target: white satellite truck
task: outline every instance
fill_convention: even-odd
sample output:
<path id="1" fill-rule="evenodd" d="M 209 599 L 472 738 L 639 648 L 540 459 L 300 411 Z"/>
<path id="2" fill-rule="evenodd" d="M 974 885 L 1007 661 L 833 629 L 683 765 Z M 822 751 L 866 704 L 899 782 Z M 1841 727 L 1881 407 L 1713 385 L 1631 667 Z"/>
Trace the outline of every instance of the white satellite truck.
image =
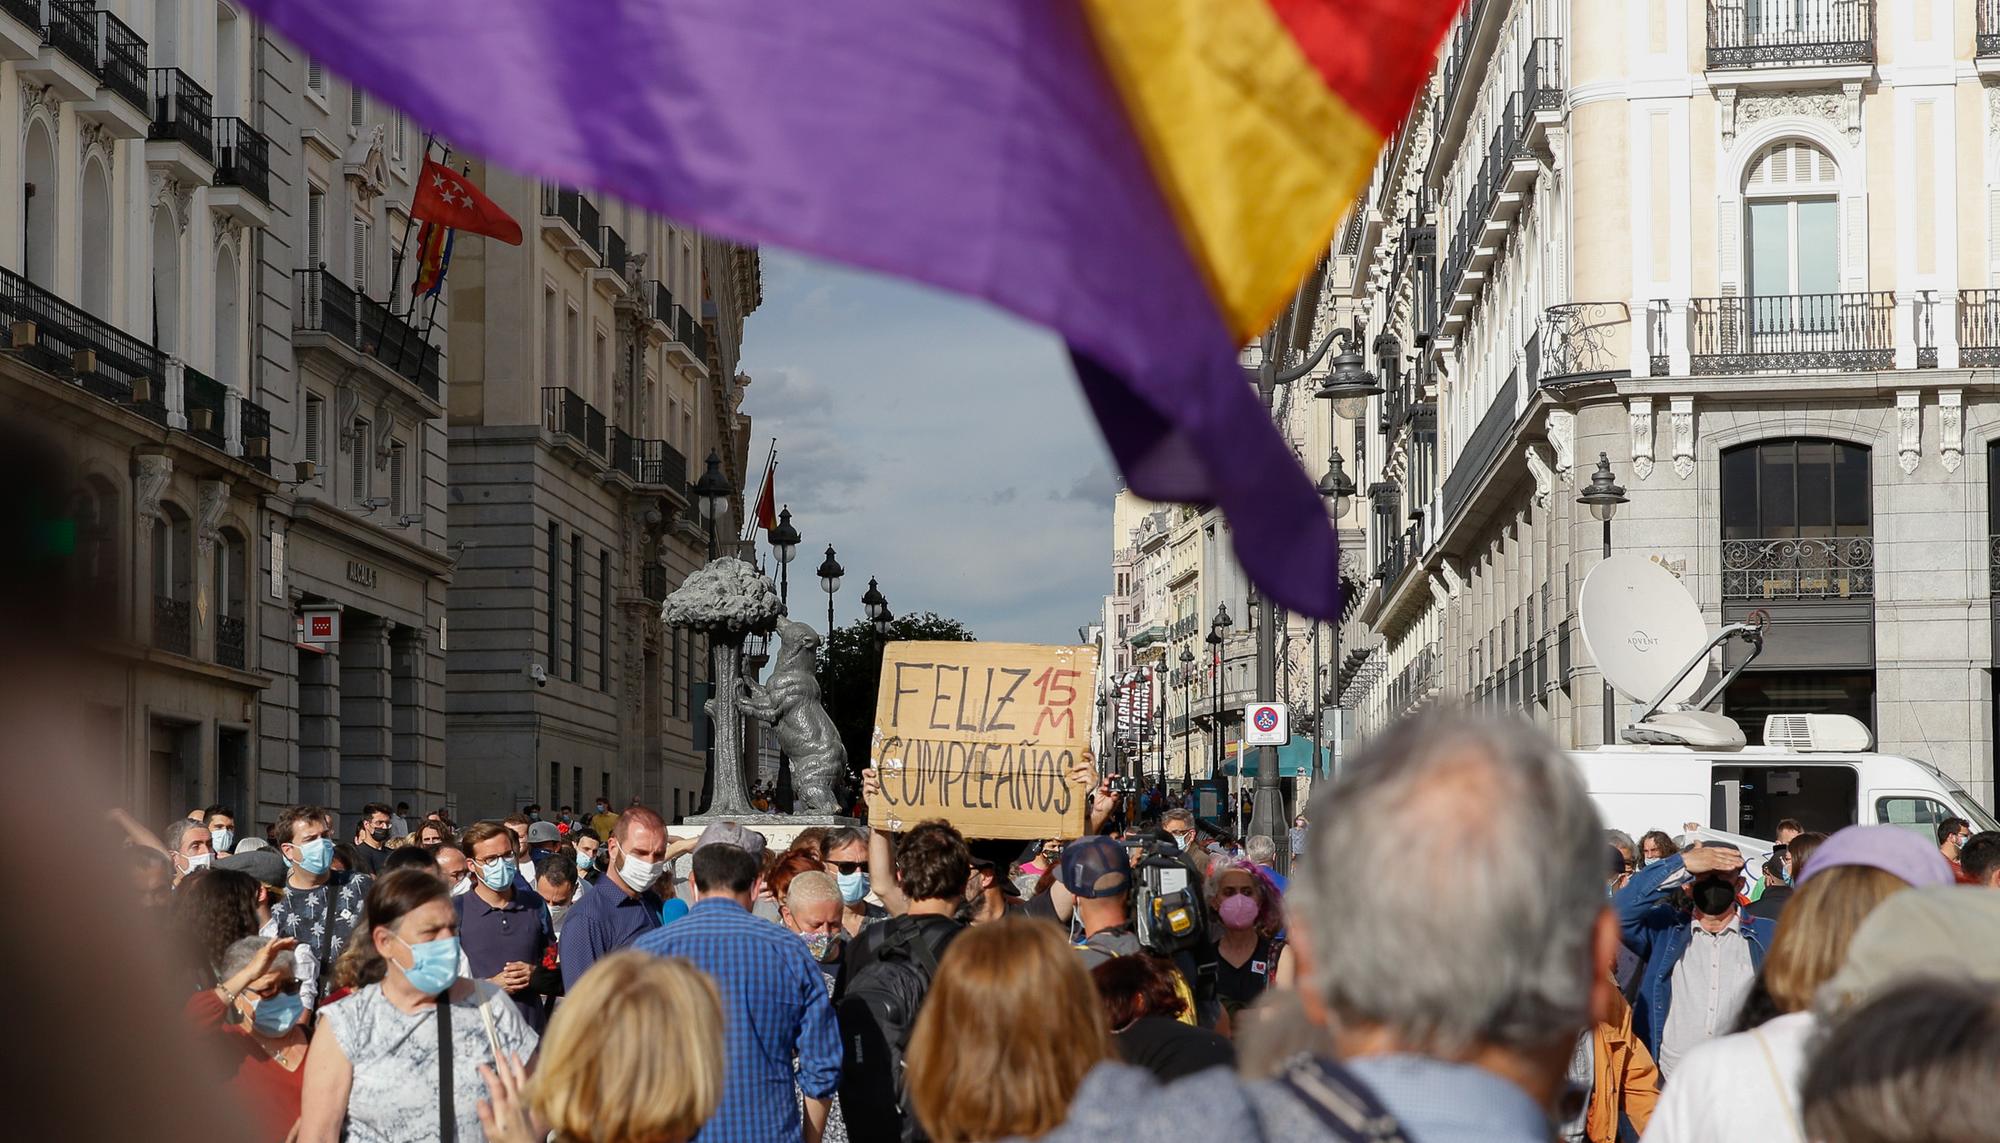
<path id="1" fill-rule="evenodd" d="M 1872 752 L 1868 727 L 1847 715 L 1773 714 L 1765 721 L 1763 746 L 1749 746 L 1737 722 L 1706 709 L 1762 649 L 1767 615 L 1728 625 L 1712 636 L 1696 604 L 1675 576 L 1646 556 L 1622 555 L 1603 560 L 1587 575 L 1578 602 L 1585 643 L 1612 688 L 1643 707 L 1618 744 L 1572 752 L 1606 825 L 1638 837 L 1649 829 L 1682 835 L 1686 823 L 1700 823 L 1702 836 L 1736 840 L 1748 856 L 1769 853 L 1778 821 L 1789 818 L 1827 834 L 1849 824 L 1894 824 L 1933 839 L 1936 824 L 1950 817 L 1965 818 L 1978 830 L 2000 829 L 1994 818 L 1952 779 L 1924 760 Z M 1743 658 L 1697 698 L 1713 649 L 1733 638 L 1748 644 Z"/>

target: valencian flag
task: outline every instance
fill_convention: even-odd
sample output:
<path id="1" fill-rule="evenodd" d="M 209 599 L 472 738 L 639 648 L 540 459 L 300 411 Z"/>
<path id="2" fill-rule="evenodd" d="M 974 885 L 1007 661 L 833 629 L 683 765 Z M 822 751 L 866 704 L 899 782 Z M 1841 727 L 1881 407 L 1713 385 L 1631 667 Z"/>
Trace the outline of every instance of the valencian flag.
<path id="1" fill-rule="evenodd" d="M 1325 251 L 1340 217 L 1427 75 L 1458 0 L 822 0 L 756 4 L 735 0 L 624 0 L 590 5 L 589 20 L 546 0 L 249 0 L 250 6 L 321 61 L 470 150 L 547 179 L 591 187 L 736 241 L 784 245 L 986 299 L 1064 336 L 1086 398 L 1133 491 L 1150 499 L 1215 503 L 1228 514 L 1238 556 L 1257 585 L 1285 608 L 1329 618 L 1336 614 L 1337 549 L 1326 510 L 1238 364 L 1237 348 L 1267 326 Z"/>
<path id="2" fill-rule="evenodd" d="M 432 221 L 424 221 L 419 229 L 417 242 L 418 264 L 412 287 L 413 297 L 433 296 L 441 290 L 450 260 L 455 230 Z"/>

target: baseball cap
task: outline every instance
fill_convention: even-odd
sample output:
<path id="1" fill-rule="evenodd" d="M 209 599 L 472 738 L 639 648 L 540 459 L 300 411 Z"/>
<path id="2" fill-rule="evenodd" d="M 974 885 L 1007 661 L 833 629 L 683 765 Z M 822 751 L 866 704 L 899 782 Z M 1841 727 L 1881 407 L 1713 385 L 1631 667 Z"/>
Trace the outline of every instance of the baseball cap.
<path id="1" fill-rule="evenodd" d="M 972 857 L 970 864 L 974 871 L 994 874 L 995 887 L 1000 889 L 1004 895 L 1018 898 L 1022 895 L 1018 886 L 1006 873 L 999 863 L 990 858 L 980 857 Z"/>
<path id="2" fill-rule="evenodd" d="M 1124 847 L 1110 837 L 1092 836 L 1074 841 L 1064 849 L 1060 861 L 1060 878 L 1066 889 L 1080 898 L 1104 898 L 1123 894 L 1129 887 L 1131 879 L 1130 863 Z"/>
<path id="3" fill-rule="evenodd" d="M 1802 886 L 1813 876 L 1827 869 L 1844 865 L 1875 868 L 1899 878 L 1917 888 L 1952 885 L 1955 878 L 1948 864 L 1931 840 L 1902 827 L 1893 825 L 1855 825 L 1836 831 L 1812 853 L 1804 870 L 1795 872 L 1795 883 Z"/>
<path id="4" fill-rule="evenodd" d="M 753 856 L 761 858 L 766 848 L 766 839 L 761 833 L 746 828 L 735 822 L 718 822 L 705 828 L 695 844 L 694 852 L 713 844 L 731 845 L 744 850 Z"/>
<path id="5" fill-rule="evenodd" d="M 538 821 L 530 824 L 526 836 L 526 842 L 530 844 L 559 841 L 561 836 L 555 824 L 547 821 Z"/>
<path id="6" fill-rule="evenodd" d="M 288 876 L 285 861 L 280 854 L 268 848 L 260 848 L 247 852 L 234 854 L 215 861 L 214 868 L 247 873 L 265 885 L 276 886 L 284 884 Z"/>

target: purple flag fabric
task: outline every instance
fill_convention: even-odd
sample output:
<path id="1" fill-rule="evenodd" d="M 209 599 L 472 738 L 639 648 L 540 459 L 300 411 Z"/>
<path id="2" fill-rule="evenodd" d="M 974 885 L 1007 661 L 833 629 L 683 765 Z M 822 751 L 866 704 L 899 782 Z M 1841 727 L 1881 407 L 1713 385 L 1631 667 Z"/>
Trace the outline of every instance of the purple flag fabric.
<path id="1" fill-rule="evenodd" d="M 1095 417 L 1134 492 L 1151 499 L 1215 503 L 1227 514 L 1238 556 L 1257 585 L 1285 608 L 1328 619 L 1335 616 L 1337 549 L 1323 503 L 1264 410 L 1185 246 L 1101 64 L 1083 15 L 1070 0 L 984 2 L 683 0 L 248 0 L 249 6 L 316 58 L 463 148 L 532 175 L 599 190 L 739 242 L 779 244 L 986 299 L 1064 336 Z"/>

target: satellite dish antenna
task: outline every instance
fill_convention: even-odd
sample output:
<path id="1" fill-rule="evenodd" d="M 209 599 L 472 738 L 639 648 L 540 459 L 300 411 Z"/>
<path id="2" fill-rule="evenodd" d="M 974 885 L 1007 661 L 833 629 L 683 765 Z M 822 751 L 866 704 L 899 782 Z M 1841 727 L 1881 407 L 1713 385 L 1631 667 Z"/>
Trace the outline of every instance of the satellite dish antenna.
<path id="1" fill-rule="evenodd" d="M 1711 636 L 1703 615 L 1679 580 L 1653 560 L 1633 554 L 1605 558 L 1587 575 L 1579 596 L 1578 611 L 1585 643 L 1608 684 L 1631 699 L 1647 705 L 1637 721 L 1621 733 L 1628 742 L 1720 749 L 1740 749 L 1746 741 L 1735 721 L 1705 710 L 1761 650 L 1768 615 L 1759 611 Z M 1752 645 L 1749 654 L 1703 695 L 1691 702 L 1705 674 L 1709 652 L 1719 644 L 1740 636 Z"/>

